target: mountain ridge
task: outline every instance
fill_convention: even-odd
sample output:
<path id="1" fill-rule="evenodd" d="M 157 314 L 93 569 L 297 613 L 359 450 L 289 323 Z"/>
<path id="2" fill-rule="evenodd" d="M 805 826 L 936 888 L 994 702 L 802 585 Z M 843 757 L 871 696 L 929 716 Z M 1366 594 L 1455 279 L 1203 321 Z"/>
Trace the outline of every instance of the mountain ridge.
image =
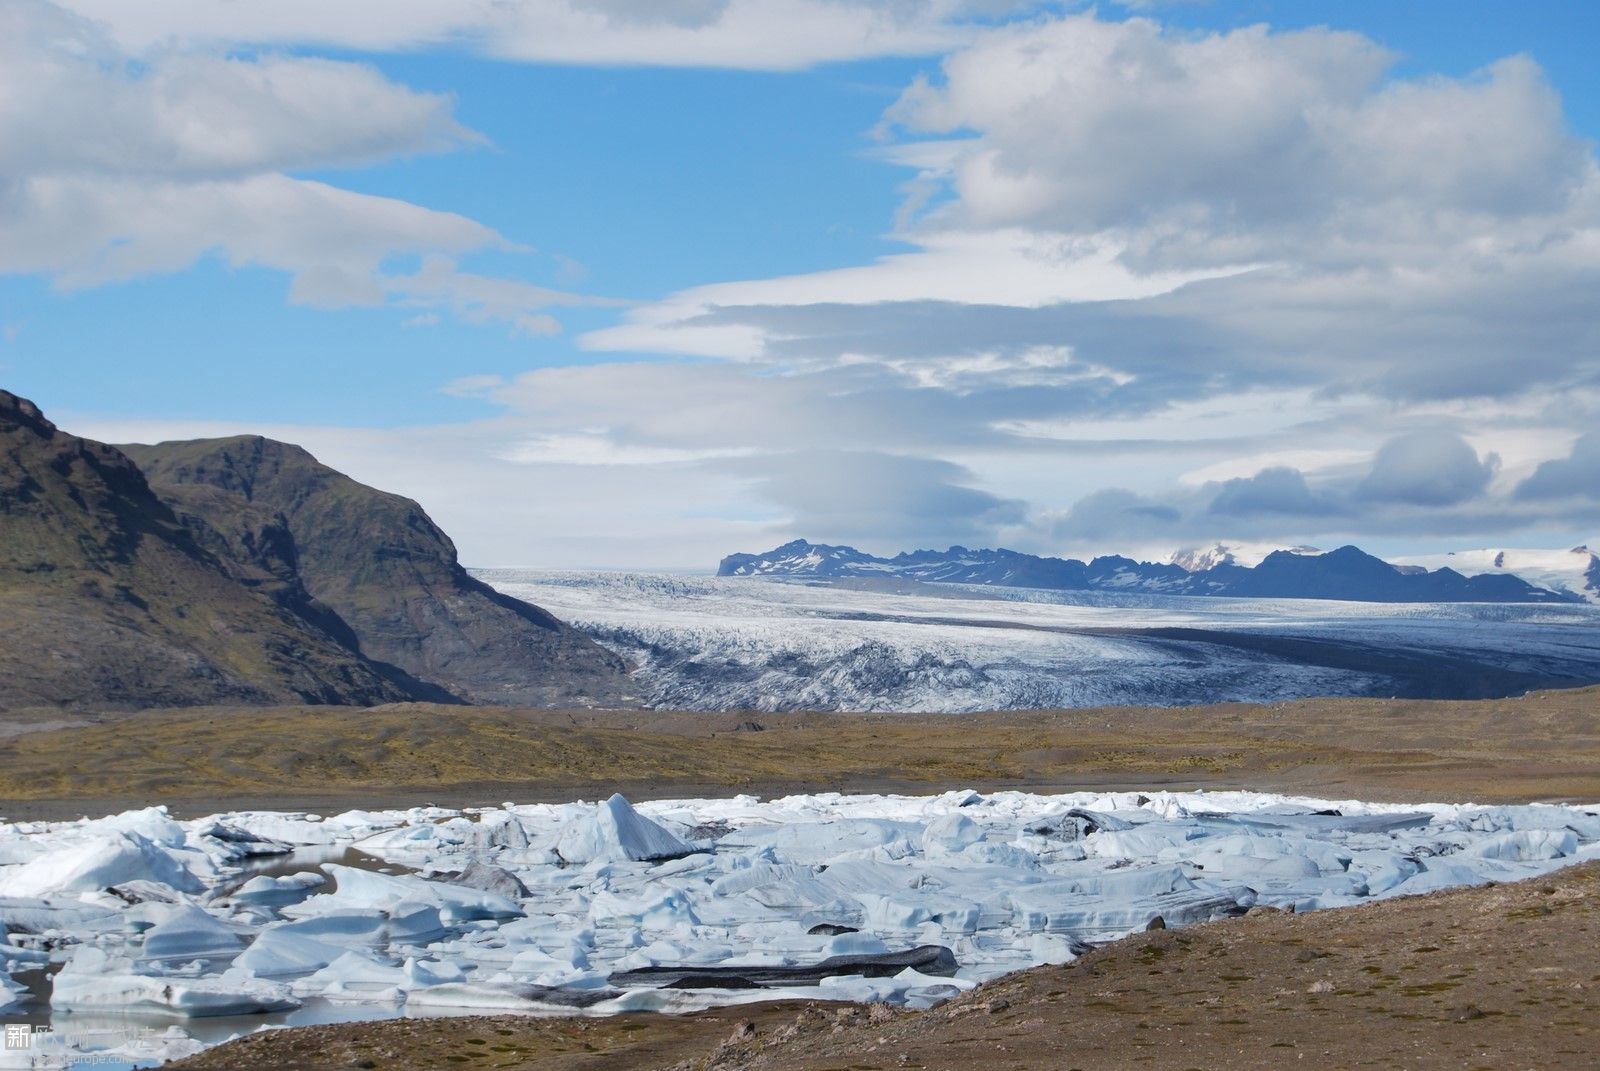
<path id="1" fill-rule="evenodd" d="M 1104 555 L 1085 561 L 1032 555 L 1004 549 L 972 549 L 956 545 L 945 551 L 918 550 L 883 559 L 843 545 L 814 544 L 800 538 L 761 554 L 735 553 L 720 562 L 718 576 L 785 576 L 898 578 L 933 583 L 956 583 L 1033 588 L 1228 597 L 1336 599 L 1378 602 L 1582 602 L 1581 596 L 1535 586 L 1509 574 L 1468 576 L 1447 567 L 1429 571 L 1393 565 L 1350 545 L 1319 554 L 1301 547 L 1271 551 L 1255 566 L 1238 565 L 1229 560 L 1192 570 L 1180 564 L 1141 562 L 1119 555 Z"/>
<path id="2" fill-rule="evenodd" d="M 462 569 L 453 544 L 416 502 L 357 483 L 296 446 L 254 436 L 119 448 L 63 432 L 32 402 L 0 389 L 0 709 L 59 708 L 118 710 L 158 707 L 312 704 L 367 707 L 405 701 L 528 705 L 625 705 L 632 699 L 625 662 L 549 614 L 497 592 Z"/>
<path id="3" fill-rule="evenodd" d="M 413 692 L 387 668 L 353 656 L 333 635 L 286 609 L 268 593 L 241 581 L 234 566 L 203 545 L 153 491 L 136 463 L 115 448 L 63 432 L 28 400 L 0 389 L 0 626 L 0 708 L 73 705 L 121 708 L 229 703 L 301 702 L 370 705 L 413 698 Z"/>
<path id="4" fill-rule="evenodd" d="M 274 576 L 301 612 L 327 612 L 344 625 L 361 653 L 395 666 L 434 689 L 473 703 L 536 705 L 625 701 L 625 662 L 539 608 L 511 599 L 471 576 L 460 564 L 454 544 L 415 500 L 367 486 L 322 463 L 302 447 L 254 435 L 121 447 L 142 468 L 156 491 L 197 531 L 210 530 L 232 556 Z"/>

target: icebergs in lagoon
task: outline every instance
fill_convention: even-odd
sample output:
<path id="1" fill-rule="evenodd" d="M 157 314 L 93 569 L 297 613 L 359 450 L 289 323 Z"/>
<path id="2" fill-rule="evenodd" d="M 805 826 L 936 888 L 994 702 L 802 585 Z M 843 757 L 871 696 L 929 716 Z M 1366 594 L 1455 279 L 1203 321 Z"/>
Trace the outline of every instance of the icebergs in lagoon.
<path id="1" fill-rule="evenodd" d="M 57 1007 L 216 1016 L 317 998 L 429 1009 L 654 1008 L 673 1010 L 772 996 L 889 1000 L 924 1007 L 986 978 L 1033 964 L 1067 962 L 1093 942 L 1140 930 L 1157 914 L 1171 927 L 1239 913 L 1255 902 L 1315 907 L 1536 874 L 1600 852 L 1600 817 L 1579 808 L 1394 807 L 1231 793 L 1083 793 L 1059 796 L 959 793 L 930 797 L 816 795 L 630 804 L 619 796 L 598 804 L 534 805 L 462 813 L 430 807 L 318 817 L 249 812 L 178 823 L 158 808 L 91 822 L 0 826 L 0 953 L 11 972 L 65 957 Z M 387 875 L 333 861 L 276 876 L 243 874 L 237 863 L 296 844 L 341 859 L 345 845 L 417 871 Z M 758 990 L 656 989 L 663 981 L 700 986 L 727 970 L 762 973 Z M 891 960 L 923 945 L 951 950 L 954 975 Z"/>

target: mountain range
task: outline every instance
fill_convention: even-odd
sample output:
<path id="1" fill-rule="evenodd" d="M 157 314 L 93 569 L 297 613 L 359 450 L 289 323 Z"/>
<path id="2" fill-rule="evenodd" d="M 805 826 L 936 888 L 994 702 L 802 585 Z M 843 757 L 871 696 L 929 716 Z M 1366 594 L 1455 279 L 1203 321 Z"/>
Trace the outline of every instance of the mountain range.
<path id="1" fill-rule="evenodd" d="M 1307 547 L 1270 551 L 1255 566 L 1239 564 L 1224 546 L 1187 557 L 1184 564 L 1140 562 L 1118 555 L 1096 557 L 1089 561 L 1039 556 L 1002 549 L 917 550 L 882 559 L 853 548 L 795 540 L 762 554 L 731 554 L 720 562 L 719 576 L 874 578 L 1063 590 L 1233 597 L 1328 599 L 1396 603 L 1421 602 L 1577 602 L 1582 595 L 1539 587 L 1507 573 L 1466 576 L 1452 569 L 1393 565 L 1350 545 L 1324 553 Z"/>
<path id="2" fill-rule="evenodd" d="M 367 487 L 317 462 L 299 447 L 254 436 L 117 448 L 62 432 L 26 399 L 0 392 L 0 708 L 59 706 L 97 708 L 301 702 L 362 705 L 417 700 L 533 705 L 614 704 L 627 701 L 627 663 L 542 610 L 504 596 L 466 574 L 452 544 L 414 501 Z"/>

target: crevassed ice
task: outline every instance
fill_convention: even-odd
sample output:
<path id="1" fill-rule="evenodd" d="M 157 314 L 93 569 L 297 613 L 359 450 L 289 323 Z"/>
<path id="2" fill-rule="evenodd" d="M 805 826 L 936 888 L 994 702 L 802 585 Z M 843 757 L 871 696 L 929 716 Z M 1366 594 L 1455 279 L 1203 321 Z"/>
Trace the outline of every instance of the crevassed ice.
<path id="1" fill-rule="evenodd" d="M 1070 960 L 1087 945 L 1144 929 L 1155 916 L 1174 927 L 1235 915 L 1256 904 L 1315 909 L 1465 884 L 1519 879 L 1600 855 L 1600 808 L 1557 806 L 1386 805 L 1231 792 L 1026 794 L 961 791 L 926 797 L 833 794 L 660 801 L 634 807 L 625 800 L 458 811 L 429 807 L 334 816 L 245 811 L 180 822 L 158 807 L 92 821 L 0 824 L 0 995 L 10 1016 L 54 1021 L 56 1033 L 39 1037 L 34 1055 L 65 1058 L 91 1049 L 135 1063 L 154 1063 L 227 1035 L 202 1028 L 208 1017 L 255 1016 L 263 1024 L 307 1014 L 369 1016 L 470 1011 L 676 1010 L 784 996 L 929 1005 L 1010 970 Z M 110 1016 L 123 1024 L 156 1020 L 161 1030 L 83 1034 L 67 1028 Z"/>

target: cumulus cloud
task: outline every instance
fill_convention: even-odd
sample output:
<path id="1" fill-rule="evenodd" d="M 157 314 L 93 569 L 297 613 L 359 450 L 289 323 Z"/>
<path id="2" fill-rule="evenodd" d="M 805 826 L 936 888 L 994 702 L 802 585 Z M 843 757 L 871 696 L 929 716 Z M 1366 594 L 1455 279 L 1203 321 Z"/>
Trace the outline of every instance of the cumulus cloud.
<path id="1" fill-rule="evenodd" d="M 944 545 L 990 539 L 1000 527 L 1022 523 L 1025 513 L 1024 503 L 1005 500 L 971 485 L 973 475 L 959 466 L 942 460 L 869 452 L 820 449 L 747 458 L 724 463 L 725 470 L 753 478 L 753 491 L 785 512 L 780 527 L 786 531 L 825 533 L 827 538 L 900 548 L 910 543 Z"/>
<path id="2" fill-rule="evenodd" d="M 452 259 L 482 248 L 514 248 L 493 229 L 461 215 L 290 175 L 294 169 L 356 166 L 394 157 L 471 147 L 484 139 L 455 120 L 449 96 L 412 91 L 359 62 L 267 54 L 240 56 L 169 50 L 133 57 L 91 21 L 40 0 L 15 0 L 0 9 L 0 272 L 50 275 L 63 288 L 92 286 L 181 270 L 212 254 L 235 266 L 262 266 L 291 274 L 290 301 L 327 308 L 392 304 L 443 308 L 473 321 L 502 320 L 521 332 L 547 333 L 558 327 L 542 309 L 581 299 L 527 285 L 457 272 Z M 397 256 L 426 258 L 413 274 L 383 274 L 384 265 Z"/>
<path id="3" fill-rule="evenodd" d="M 1336 512 L 1336 508 L 1331 502 L 1313 493 L 1301 471 L 1288 467 L 1270 467 L 1249 477 L 1227 480 L 1218 488 L 1207 509 L 1210 514 L 1227 517 L 1240 517 L 1260 515 L 1320 516 Z"/>
<path id="4" fill-rule="evenodd" d="M 1360 35 L 1323 29 L 1277 34 L 1262 26 L 1202 35 L 1173 32 L 1146 18 L 1114 22 L 1088 15 L 997 30 L 946 60 L 940 82 L 917 81 L 887 116 L 913 133 L 948 135 L 975 130 L 945 167 L 956 197 L 941 214 L 985 226 L 1029 226 L 1067 233 L 1095 233 L 1114 228 L 1154 228 L 1139 240 L 1153 260 L 1212 258 L 1218 238 L 1225 256 L 1340 257 L 1344 250 L 1310 251 L 1299 243 L 1308 232 L 1331 227 L 1351 239 L 1389 243 L 1396 210 L 1409 229 L 1459 231 L 1474 217 L 1507 218 L 1561 210 L 1593 173 L 1589 148 L 1566 128 L 1558 99 L 1536 64 L 1526 57 L 1509 57 L 1466 79 L 1384 80 L 1396 56 Z"/>
<path id="5" fill-rule="evenodd" d="M 1495 454 L 1482 459 L 1460 435 L 1446 431 L 1413 433 L 1391 439 L 1377 453 L 1370 472 L 1355 489 L 1357 497 L 1382 502 L 1394 502 L 1422 506 L 1445 506 L 1460 503 L 1483 494 L 1500 461 Z"/>
<path id="6" fill-rule="evenodd" d="M 1590 432 L 1580 437 L 1574 444 L 1568 457 L 1548 460 L 1539 465 L 1532 475 L 1516 487 L 1516 498 L 1526 501 L 1538 501 L 1567 498 L 1579 498 L 1600 502 L 1600 433 Z"/>

